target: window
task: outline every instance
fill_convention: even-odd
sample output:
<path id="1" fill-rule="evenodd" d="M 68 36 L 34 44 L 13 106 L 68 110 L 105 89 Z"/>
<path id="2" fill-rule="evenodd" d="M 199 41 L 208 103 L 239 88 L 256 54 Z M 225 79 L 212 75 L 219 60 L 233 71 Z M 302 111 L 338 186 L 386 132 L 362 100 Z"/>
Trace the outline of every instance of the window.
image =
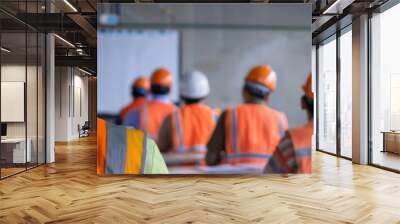
<path id="1" fill-rule="evenodd" d="M 351 26 L 344 30 L 340 37 L 340 102 L 340 154 L 345 157 L 352 158 L 352 37 Z"/>
<path id="2" fill-rule="evenodd" d="M 400 52 L 400 30 L 396 28 L 400 19 L 400 4 L 399 4 L 379 14 L 374 15 L 371 19 L 371 35 L 372 45 L 371 54 L 372 63 L 371 80 L 370 117 L 371 123 L 370 127 L 372 146 L 371 160 L 373 164 L 397 170 L 400 170 L 400 103 L 399 99 L 400 91 L 400 66 L 398 53 Z"/>
<path id="3" fill-rule="evenodd" d="M 334 36 L 325 43 L 319 45 L 318 52 L 318 91 L 317 95 L 318 99 L 318 142 L 317 149 L 331 153 L 336 153 L 336 117 L 336 79 L 337 75 L 336 68 L 336 36 Z"/>

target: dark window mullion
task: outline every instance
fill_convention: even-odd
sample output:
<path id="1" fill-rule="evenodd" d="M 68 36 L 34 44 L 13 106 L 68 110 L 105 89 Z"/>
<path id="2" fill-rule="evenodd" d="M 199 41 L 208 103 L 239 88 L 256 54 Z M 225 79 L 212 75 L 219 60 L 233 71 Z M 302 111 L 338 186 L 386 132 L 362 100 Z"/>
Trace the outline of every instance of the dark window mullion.
<path id="1" fill-rule="evenodd" d="M 368 138 L 367 136 L 368 146 L 367 144 L 368 152 L 368 157 L 367 155 L 368 164 L 373 164 L 373 160 L 372 131 L 372 78 L 372 31 L 371 27 L 372 13 L 370 10 L 368 13 L 368 19 L 367 44 L 368 48 L 367 59 L 367 64 L 368 68 L 367 73 L 367 83 L 368 87 L 367 102 L 368 106 L 367 119 L 368 121 L 367 128 Z"/>
<path id="2" fill-rule="evenodd" d="M 317 44 L 316 47 L 316 58 L 315 56 L 316 64 L 315 84 L 316 86 L 316 98 L 315 102 L 316 108 L 316 113 L 315 118 L 316 124 L 316 149 L 319 149 L 319 96 L 318 98 L 319 94 L 319 44 Z"/>
<path id="3" fill-rule="evenodd" d="M 340 105 L 341 101 L 341 87 L 340 89 L 341 81 L 341 77 L 340 48 L 340 40 L 341 32 L 339 28 L 338 27 L 336 34 L 336 154 L 341 157 L 341 109 Z"/>
<path id="4" fill-rule="evenodd" d="M 28 62 L 28 27 L 26 23 L 25 24 L 25 85 L 24 92 L 25 90 L 24 97 L 25 95 L 24 104 L 24 110 L 25 130 L 25 170 L 27 170 L 27 158 L 28 160 L 27 151 L 28 147 L 27 136 L 28 138 L 27 133 L 28 129 L 27 128 L 28 123 L 27 114 L 27 84 Z M 25 21 L 27 21 L 27 0 L 25 2 Z"/>
<path id="5" fill-rule="evenodd" d="M 37 58 L 36 65 L 36 166 L 40 165 L 39 164 L 39 34 L 40 33 L 36 32 L 36 60 Z M 36 3 L 36 13 L 39 13 L 39 1 L 37 0 Z"/>

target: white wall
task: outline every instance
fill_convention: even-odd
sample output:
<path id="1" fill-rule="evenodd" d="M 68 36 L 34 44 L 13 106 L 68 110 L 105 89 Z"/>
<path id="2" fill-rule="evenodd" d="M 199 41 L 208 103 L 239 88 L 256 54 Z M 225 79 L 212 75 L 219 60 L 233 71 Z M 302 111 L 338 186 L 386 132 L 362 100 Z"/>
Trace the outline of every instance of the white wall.
<path id="1" fill-rule="evenodd" d="M 1 81 L 15 81 L 22 82 L 26 83 L 25 77 L 26 73 L 26 69 L 25 65 L 2 65 L 1 68 Z M 7 123 L 7 137 L 25 137 L 25 122 L 10 122 L 12 123 Z M 32 67 L 28 67 L 28 71 L 32 69 Z M 7 108 L 1 108 L 1 110 L 7 110 Z"/>
<path id="2" fill-rule="evenodd" d="M 88 77 L 75 68 L 67 67 L 56 67 L 56 79 L 55 84 L 56 88 L 55 97 L 55 141 L 68 141 L 78 138 L 78 124 L 83 125 L 88 119 Z M 80 113 L 79 105 L 81 105 L 82 113 Z"/>
<path id="3" fill-rule="evenodd" d="M 56 67 L 55 72 L 55 141 L 65 141 L 69 140 L 70 126 L 69 122 L 70 116 L 70 101 L 69 90 L 71 83 L 71 72 L 70 68 L 66 67 Z"/>
<path id="4" fill-rule="evenodd" d="M 32 66 L 25 67 L 25 65 L 9 65 L 2 65 L 1 70 L 1 81 L 16 81 L 21 82 L 28 83 L 27 92 L 27 108 L 28 132 L 28 136 L 34 132 L 36 138 L 36 122 L 37 118 L 36 109 L 37 105 L 36 90 L 36 79 L 32 76 L 36 76 L 36 67 Z M 8 137 L 25 137 L 25 122 L 7 122 L 7 133 Z M 26 70 L 28 75 L 28 82 L 25 81 L 26 75 Z M 1 110 L 7 110 L 7 108 L 1 108 Z"/>
<path id="5" fill-rule="evenodd" d="M 198 69 L 206 73 L 209 79 L 211 87 L 211 92 L 206 102 L 213 107 L 224 108 L 235 105 L 242 102 L 242 98 L 241 91 L 244 78 L 249 70 L 256 65 L 264 63 L 268 64 L 277 72 L 278 82 L 277 91 L 271 95 L 270 104 L 273 107 L 286 113 L 291 127 L 299 125 L 306 121 L 306 113 L 300 109 L 300 98 L 302 94 L 301 87 L 311 69 L 311 35 L 309 31 L 287 30 L 221 30 L 199 29 L 189 29 L 181 31 L 182 35 L 182 68 L 183 72 L 193 69 Z"/>
<path id="6" fill-rule="evenodd" d="M 7 137 L 14 138 L 25 138 L 26 135 L 28 139 L 30 139 L 32 155 L 32 161 L 35 162 L 38 157 L 40 164 L 44 162 L 45 141 L 44 136 L 45 132 L 44 128 L 45 124 L 44 111 L 44 75 L 40 66 L 38 67 L 29 65 L 27 66 L 19 64 L 5 64 L 1 66 L 1 81 L 24 82 L 26 86 L 26 105 L 22 109 L 24 114 L 26 111 L 26 120 L 22 122 L 6 122 L 7 126 Z M 10 108 L 1 108 L 1 110 L 10 110 Z M 37 157 L 37 152 L 40 155 Z M 2 96 L 3 98 L 8 96 Z"/>

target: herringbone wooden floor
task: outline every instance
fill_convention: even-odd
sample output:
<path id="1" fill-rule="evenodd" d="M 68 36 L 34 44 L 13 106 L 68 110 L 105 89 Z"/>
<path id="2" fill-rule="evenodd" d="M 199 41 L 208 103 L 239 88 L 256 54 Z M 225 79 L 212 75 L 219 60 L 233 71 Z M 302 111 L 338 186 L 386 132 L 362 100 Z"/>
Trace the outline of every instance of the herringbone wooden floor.
<path id="1" fill-rule="evenodd" d="M 98 177 L 95 173 L 96 149 L 94 137 L 79 141 L 57 145 L 56 163 L 40 167 L 10 178 L 0 181 L 0 223 L 173 223 L 350 223 L 400 223 L 400 175 L 384 171 L 373 167 L 353 165 L 348 161 L 317 152 L 313 156 L 314 172 L 311 176 L 293 175 L 288 177 L 276 176 L 243 176 L 207 177 L 198 176 L 184 177 L 138 177 L 132 176 L 110 177 Z"/>

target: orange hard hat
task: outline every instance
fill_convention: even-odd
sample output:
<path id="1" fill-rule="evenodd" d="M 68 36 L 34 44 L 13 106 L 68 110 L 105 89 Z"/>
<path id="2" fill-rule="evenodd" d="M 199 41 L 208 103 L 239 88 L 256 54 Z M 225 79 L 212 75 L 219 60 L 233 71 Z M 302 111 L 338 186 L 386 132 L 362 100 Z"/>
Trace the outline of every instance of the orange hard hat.
<path id="1" fill-rule="evenodd" d="M 136 78 L 132 86 L 135 88 L 142 88 L 147 91 L 150 89 L 150 81 L 146 78 L 147 77 L 141 76 L 137 78 Z"/>
<path id="2" fill-rule="evenodd" d="M 151 78 L 151 84 L 154 85 L 158 85 L 162 86 L 169 87 L 171 86 L 173 81 L 172 78 L 170 71 L 164 68 L 160 68 L 156 70 L 155 70 L 152 75 Z"/>
<path id="3" fill-rule="evenodd" d="M 304 85 L 302 86 L 304 93 L 306 96 L 307 97 L 311 99 L 314 99 L 314 95 L 312 91 L 312 78 L 311 73 L 309 73 L 306 81 Z"/>
<path id="4" fill-rule="evenodd" d="M 251 69 L 249 73 L 247 75 L 245 79 L 246 82 L 253 82 L 259 84 L 260 84 L 265 87 L 270 91 L 272 92 L 276 90 L 276 85 L 277 79 L 276 74 L 269 65 L 260 65 Z"/>

